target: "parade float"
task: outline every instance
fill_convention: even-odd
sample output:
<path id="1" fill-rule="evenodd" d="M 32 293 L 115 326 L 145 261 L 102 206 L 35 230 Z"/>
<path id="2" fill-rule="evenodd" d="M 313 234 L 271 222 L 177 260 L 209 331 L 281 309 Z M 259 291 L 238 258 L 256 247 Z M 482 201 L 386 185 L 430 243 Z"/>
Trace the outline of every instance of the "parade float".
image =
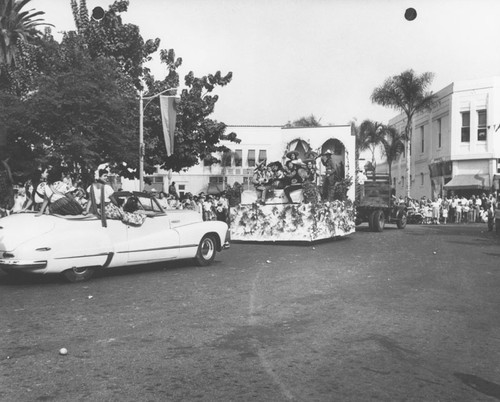
<path id="1" fill-rule="evenodd" d="M 286 164 L 291 165 L 290 160 L 291 156 L 298 170 L 302 170 L 301 174 L 316 172 L 313 178 L 302 183 L 282 186 L 272 180 L 262 185 L 254 175 L 253 188 L 246 189 L 241 195 L 241 202 L 231 208 L 230 219 L 231 241 L 278 242 L 287 241 L 310 242 L 346 236 L 355 231 L 354 188 L 352 181 L 355 175 L 355 138 L 351 133 L 350 126 L 324 127 L 282 130 L 282 136 L 273 144 L 274 154 L 270 152 L 267 165 L 282 165 L 287 174 Z M 258 177 L 258 171 L 266 168 L 265 163 L 255 167 L 255 173 Z"/>

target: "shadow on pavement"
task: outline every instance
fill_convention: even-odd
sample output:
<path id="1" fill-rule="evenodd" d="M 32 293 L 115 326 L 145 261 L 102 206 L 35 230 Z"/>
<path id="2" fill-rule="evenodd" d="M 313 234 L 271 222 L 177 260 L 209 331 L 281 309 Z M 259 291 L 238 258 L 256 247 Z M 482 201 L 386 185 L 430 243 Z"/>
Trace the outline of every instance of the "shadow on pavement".
<path id="1" fill-rule="evenodd" d="M 455 372 L 454 375 L 457 378 L 463 383 L 468 386 L 481 393 L 500 400 L 500 385 L 489 381 L 477 376 L 469 374 Z"/>

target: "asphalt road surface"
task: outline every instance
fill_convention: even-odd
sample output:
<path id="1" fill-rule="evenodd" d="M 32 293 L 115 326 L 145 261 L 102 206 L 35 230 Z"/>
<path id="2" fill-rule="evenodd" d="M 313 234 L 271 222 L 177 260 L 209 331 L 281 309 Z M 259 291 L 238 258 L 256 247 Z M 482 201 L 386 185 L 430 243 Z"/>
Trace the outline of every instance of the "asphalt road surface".
<path id="1" fill-rule="evenodd" d="M 383 233 L 372 233 L 364 226 L 347 238 L 314 244 L 232 244 L 231 249 L 219 254 L 213 266 L 202 268 L 184 262 L 104 271 L 87 283 L 67 284 L 56 277 L 12 278 L 0 273 L 0 401 L 412 401 L 500 401 L 500 239 L 483 224 L 432 226 L 409 225 L 404 231 L 388 225 Z M 69 351 L 65 356 L 58 354 L 62 347 Z"/>

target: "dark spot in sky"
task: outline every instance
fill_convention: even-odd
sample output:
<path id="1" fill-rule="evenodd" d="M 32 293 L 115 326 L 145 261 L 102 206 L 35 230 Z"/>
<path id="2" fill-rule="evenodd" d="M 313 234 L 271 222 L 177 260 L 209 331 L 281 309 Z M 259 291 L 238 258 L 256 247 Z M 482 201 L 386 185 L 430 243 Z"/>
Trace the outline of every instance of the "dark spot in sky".
<path id="1" fill-rule="evenodd" d="M 405 12 L 404 16 L 406 20 L 411 21 L 415 20 L 417 16 L 417 12 L 416 11 L 414 8 L 407 8 Z"/>

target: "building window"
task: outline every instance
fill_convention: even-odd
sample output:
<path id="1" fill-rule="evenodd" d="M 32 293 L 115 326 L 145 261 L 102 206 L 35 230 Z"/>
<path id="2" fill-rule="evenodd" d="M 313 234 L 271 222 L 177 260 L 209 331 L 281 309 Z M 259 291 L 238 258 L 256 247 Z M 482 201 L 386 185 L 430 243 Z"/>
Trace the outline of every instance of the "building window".
<path id="1" fill-rule="evenodd" d="M 232 153 L 229 149 L 228 151 L 223 152 L 221 160 L 221 165 L 224 167 L 230 167 L 232 163 Z"/>
<path id="2" fill-rule="evenodd" d="M 421 175 L 421 184 L 423 187 L 424 183 L 424 173 L 419 174 Z"/>
<path id="3" fill-rule="evenodd" d="M 478 113 L 478 121 L 477 140 L 480 141 L 486 141 L 487 135 L 487 115 L 486 110 L 480 110 L 476 113 Z"/>
<path id="4" fill-rule="evenodd" d="M 470 142 L 470 112 L 462 112 L 461 114 L 462 118 L 461 137 L 461 142 Z"/>
<path id="5" fill-rule="evenodd" d="M 242 151 L 241 149 L 239 150 L 235 150 L 234 159 L 236 168 L 237 167 L 241 167 L 242 165 Z"/>
<path id="6" fill-rule="evenodd" d="M 437 119 L 436 123 L 438 140 L 438 148 L 441 148 L 442 146 L 442 135 L 441 128 L 442 124 L 441 123 L 441 119 Z"/>
<path id="7" fill-rule="evenodd" d="M 401 176 L 401 186 L 404 187 L 404 176 Z"/>
<path id="8" fill-rule="evenodd" d="M 183 184 L 179 184 L 178 188 L 179 192 L 179 196 L 182 197 L 185 195 L 186 186 Z"/>
<path id="9" fill-rule="evenodd" d="M 421 126 L 420 129 L 421 145 L 421 153 L 424 153 L 425 148 L 425 144 L 424 139 L 425 141 L 424 132 L 424 126 Z"/>
<path id="10" fill-rule="evenodd" d="M 259 157 L 258 161 L 259 163 L 263 162 L 267 160 L 267 150 L 260 150 L 259 153 Z"/>
<path id="11" fill-rule="evenodd" d="M 248 167 L 255 167 L 255 157 L 256 155 L 255 150 L 249 150 L 248 153 Z"/>
<path id="12" fill-rule="evenodd" d="M 221 176 L 212 176 L 210 177 L 209 178 L 209 183 L 211 184 L 215 184 L 222 183 L 223 181 L 223 177 Z"/>

